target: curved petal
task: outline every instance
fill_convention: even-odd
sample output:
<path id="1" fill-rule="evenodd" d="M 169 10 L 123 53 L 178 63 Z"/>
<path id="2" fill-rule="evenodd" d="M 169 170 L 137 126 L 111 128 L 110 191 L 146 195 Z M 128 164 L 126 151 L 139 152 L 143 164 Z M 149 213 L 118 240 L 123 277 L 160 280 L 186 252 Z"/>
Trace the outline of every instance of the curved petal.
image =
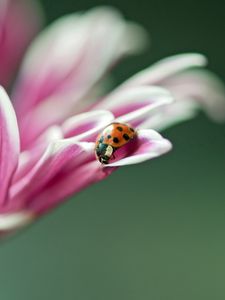
<path id="1" fill-rule="evenodd" d="M 74 113 L 76 103 L 83 97 L 90 93 L 93 88 L 112 65 L 116 63 L 121 56 L 136 51 L 143 45 L 146 38 L 146 34 L 142 28 L 125 21 L 118 11 L 108 7 L 94 8 L 85 14 L 75 14 L 64 17 L 56 21 L 37 38 L 30 49 L 23 64 L 20 78 L 14 91 L 14 97 L 20 122 L 23 123 L 23 116 L 29 112 L 31 115 L 30 120 L 32 123 L 32 111 L 43 102 L 49 102 L 47 106 L 52 107 L 51 103 L 57 102 L 55 108 L 59 113 L 51 120 L 52 124 L 59 122 Z M 65 101 L 69 110 L 64 111 Z M 47 53 L 51 53 L 50 57 Z"/>
<path id="2" fill-rule="evenodd" d="M 107 167 L 116 167 L 140 163 L 145 161 L 159 156 L 169 151 L 172 147 L 171 143 L 167 139 L 163 138 L 160 134 L 153 130 L 138 130 L 138 137 L 117 151 L 121 153 L 116 153 L 116 161 L 104 166 Z"/>
<path id="3" fill-rule="evenodd" d="M 0 74 L 0 82 L 3 86 L 7 87 L 11 81 L 23 55 L 28 45 L 33 37 L 38 31 L 42 22 L 42 16 L 40 7 L 38 5 L 37 1 L 27 0 L 20 0 L 16 1 L 12 0 L 2 0 L 0 3 L 0 59 L 1 63 Z"/>
<path id="4" fill-rule="evenodd" d="M 40 137 L 35 141 L 34 146 L 39 147 L 45 147 L 50 143 L 57 140 L 63 139 L 63 135 L 62 128 L 59 126 L 55 125 L 46 129 Z M 31 148 L 31 152 L 33 150 L 32 146 Z"/>
<path id="5" fill-rule="evenodd" d="M 43 189 L 40 193 L 36 194 L 27 207 L 37 215 L 40 215 L 47 212 L 51 209 L 63 202 L 69 197 L 79 192 L 90 185 L 102 180 L 111 174 L 116 168 L 110 168 L 106 169 L 98 162 L 94 158 L 94 160 L 82 165 L 79 167 L 69 172 L 62 177 L 53 181 Z"/>
<path id="6" fill-rule="evenodd" d="M 160 85 L 165 80 L 176 74 L 188 69 L 196 67 L 200 67 L 205 66 L 207 62 L 206 57 L 200 54 L 194 53 L 188 53 L 186 54 L 182 54 L 176 55 L 163 59 L 146 69 L 136 74 L 132 77 L 123 83 L 119 88 L 125 88 L 133 86 L 150 85 Z"/>
<path id="7" fill-rule="evenodd" d="M 26 176 L 37 163 L 43 154 L 43 153 L 46 148 L 42 147 L 36 147 L 31 150 L 33 151 L 25 151 L 21 153 L 20 152 L 18 166 L 16 170 L 12 179 L 12 184 L 14 184 L 18 181 L 22 180 L 22 178 Z"/>
<path id="8" fill-rule="evenodd" d="M 111 168 L 107 170 L 97 161 L 94 155 L 94 143 L 72 143 L 70 138 L 56 143 L 52 146 L 48 148 L 46 152 L 32 171 L 28 175 L 26 179 L 11 188 L 11 201 L 12 207 L 8 206 L 5 211 L 6 214 L 9 211 L 17 211 L 25 207 L 36 216 L 45 213 L 63 201 L 68 197 L 93 183 L 103 179 L 110 174 L 116 168 Z"/>
<path id="9" fill-rule="evenodd" d="M 157 110 L 151 117 L 146 119 L 142 124 L 140 124 L 139 128 L 144 129 L 156 129 L 154 130 L 160 131 L 164 130 L 180 122 L 181 122 L 189 120 L 197 115 L 199 109 L 199 105 L 195 102 L 191 100 L 187 101 L 177 101 L 160 109 Z"/>
<path id="10" fill-rule="evenodd" d="M 94 157 L 94 147 L 92 143 L 88 143 L 84 142 L 78 143 L 69 138 L 64 140 L 56 141 L 51 143 L 42 156 L 33 168 L 20 180 L 16 182 L 10 189 L 10 199 L 11 203 L 17 203 L 14 205 L 27 206 L 29 202 L 34 198 L 36 194 L 40 193 L 45 186 L 55 178 L 65 177 L 63 176 L 72 169 L 77 168 L 78 166 L 86 161 L 90 160 L 90 157 Z"/>
<path id="11" fill-rule="evenodd" d="M 62 129 L 58 126 L 53 126 L 49 128 L 35 141 L 35 142 L 33 146 L 27 150 L 20 153 L 18 166 L 14 175 L 12 179 L 13 184 L 17 181 L 22 179 L 35 165 L 41 157 L 45 151 L 49 144 L 55 141 L 63 139 Z"/>
<path id="12" fill-rule="evenodd" d="M 9 234 L 8 233 L 23 227 L 31 223 L 35 218 L 34 214 L 32 212 L 24 211 L 20 211 L 18 212 L 6 214 L 0 214 L 0 236 L 5 233 Z"/>
<path id="13" fill-rule="evenodd" d="M 144 86 L 142 87 L 136 87 L 123 90 L 115 92 L 111 94 L 102 101 L 97 104 L 94 108 L 101 108 L 110 110 L 114 115 L 116 117 L 116 121 L 120 122 L 129 123 L 135 127 L 138 126 L 147 119 L 151 117 L 155 111 L 166 105 L 167 105 L 173 102 L 173 100 L 170 94 L 167 90 L 157 87 L 152 86 L 150 87 Z"/>
<path id="14" fill-rule="evenodd" d="M 195 101 L 200 107 L 204 109 L 209 116 L 215 121 L 225 121 L 225 85 L 217 76 L 210 72 L 205 70 L 190 70 L 174 76 L 165 81 L 163 85 L 171 91 L 171 92 L 178 101 Z"/>
<path id="15" fill-rule="evenodd" d="M 99 111 L 95 110 L 97 111 L 92 111 L 77 115 L 65 121 L 62 125 L 62 130 L 64 137 L 64 138 L 68 138 L 72 137 L 74 138 L 73 140 L 81 141 L 82 140 L 89 141 L 93 141 L 93 140 L 101 130 L 109 124 L 114 120 L 114 117 L 112 113 L 108 111 Z"/>
<path id="16" fill-rule="evenodd" d="M 7 200 L 8 192 L 9 185 L 10 185 L 13 173 L 14 173 L 18 163 L 18 159 L 20 148 L 19 135 L 17 123 L 16 116 L 10 101 L 4 89 L 0 86 L 0 205 L 3 206 Z"/>

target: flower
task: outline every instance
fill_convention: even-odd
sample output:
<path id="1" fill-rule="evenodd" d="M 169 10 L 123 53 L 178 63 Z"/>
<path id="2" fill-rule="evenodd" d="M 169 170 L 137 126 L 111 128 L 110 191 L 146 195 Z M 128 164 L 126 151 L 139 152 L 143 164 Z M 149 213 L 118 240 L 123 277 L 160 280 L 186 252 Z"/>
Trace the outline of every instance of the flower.
<path id="1" fill-rule="evenodd" d="M 166 153 L 171 149 L 171 143 L 154 130 L 163 128 L 194 115 L 199 107 L 203 107 L 215 120 L 223 120 L 225 116 L 225 94 L 223 84 L 215 76 L 200 68 L 205 65 L 206 59 L 201 54 L 184 54 L 170 57 L 135 75 L 109 93 L 105 92 L 106 74 L 119 59 L 126 55 L 139 52 L 146 44 L 147 34 L 139 25 L 124 20 L 118 11 L 112 8 L 100 7 L 84 13 L 71 14 L 56 21 L 37 36 L 29 47 L 23 59 L 19 73 L 11 94 L 12 103 L 4 88 L 0 87 L 0 139 L 1 145 L 0 164 L 0 233 L 5 234 L 27 224 L 49 211 L 69 197 L 90 185 L 104 179 L 120 166 L 139 163 Z M 94 151 L 96 138 L 99 132 L 113 121 L 129 123 L 138 130 L 138 136 L 116 152 L 116 158 L 107 165 L 102 165 L 96 160 Z M 29 18 L 23 18 L 22 22 L 30 22 Z M 6 22 L 6 17 L 0 19 Z M 9 37 L 12 31 L 7 31 Z M 10 5 L 11 1 L 5 1 Z"/>

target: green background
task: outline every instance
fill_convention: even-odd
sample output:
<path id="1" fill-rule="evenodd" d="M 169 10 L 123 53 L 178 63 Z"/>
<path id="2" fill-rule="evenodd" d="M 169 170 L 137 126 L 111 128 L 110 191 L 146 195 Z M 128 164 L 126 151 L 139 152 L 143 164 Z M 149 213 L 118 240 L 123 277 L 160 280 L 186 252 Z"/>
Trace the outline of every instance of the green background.
<path id="1" fill-rule="evenodd" d="M 88 188 L 27 230 L 2 245 L 0 249 L 0 300 L 43 300 L 47 299 L 84 300 L 191 300 L 225 300 L 225 126 L 212 123 L 202 114 L 192 121 L 183 123 L 162 133 L 175 144 L 172 152 L 158 159 L 139 165 L 121 168 L 106 180 Z M 225 51 L 224 32 L 225 6 L 223 1 L 190 1 L 116 0 L 109 2 L 81 0 L 75 1 L 68 0 L 60 1 L 43 0 L 48 22 L 68 12 L 86 9 L 99 4 L 108 4 L 118 7 L 127 17 L 144 25 L 152 36 L 152 47 L 147 53 L 139 57 L 130 58 L 120 64 L 114 72 L 118 83 L 135 72 L 163 57 L 180 52 L 196 51 L 206 54 L 210 61 L 209 68 L 225 79 Z"/>

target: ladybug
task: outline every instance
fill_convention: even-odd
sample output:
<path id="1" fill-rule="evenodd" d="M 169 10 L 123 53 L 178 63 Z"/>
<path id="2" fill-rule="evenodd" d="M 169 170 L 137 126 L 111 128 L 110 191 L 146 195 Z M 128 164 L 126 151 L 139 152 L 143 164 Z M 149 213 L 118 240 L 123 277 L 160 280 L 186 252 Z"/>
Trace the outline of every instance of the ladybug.
<path id="1" fill-rule="evenodd" d="M 115 158 L 114 157 L 114 152 L 119 148 L 125 145 L 126 144 L 135 137 L 137 133 L 135 129 L 133 128 L 128 124 L 116 122 L 114 122 L 110 124 L 98 135 L 96 142 L 95 149 L 95 153 L 98 160 L 103 164 L 108 164 L 111 157 Z"/>

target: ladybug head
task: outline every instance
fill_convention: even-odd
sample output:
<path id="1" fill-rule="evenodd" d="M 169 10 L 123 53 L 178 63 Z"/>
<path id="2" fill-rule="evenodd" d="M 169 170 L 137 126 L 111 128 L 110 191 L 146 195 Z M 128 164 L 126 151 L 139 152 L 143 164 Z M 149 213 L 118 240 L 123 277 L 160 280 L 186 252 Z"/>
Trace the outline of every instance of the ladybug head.
<path id="1" fill-rule="evenodd" d="M 111 145 L 103 144 L 99 144 L 99 145 L 96 149 L 96 154 L 99 161 L 103 164 L 107 164 L 109 163 L 109 159 L 110 159 L 112 155 L 114 150 L 112 146 Z"/>

